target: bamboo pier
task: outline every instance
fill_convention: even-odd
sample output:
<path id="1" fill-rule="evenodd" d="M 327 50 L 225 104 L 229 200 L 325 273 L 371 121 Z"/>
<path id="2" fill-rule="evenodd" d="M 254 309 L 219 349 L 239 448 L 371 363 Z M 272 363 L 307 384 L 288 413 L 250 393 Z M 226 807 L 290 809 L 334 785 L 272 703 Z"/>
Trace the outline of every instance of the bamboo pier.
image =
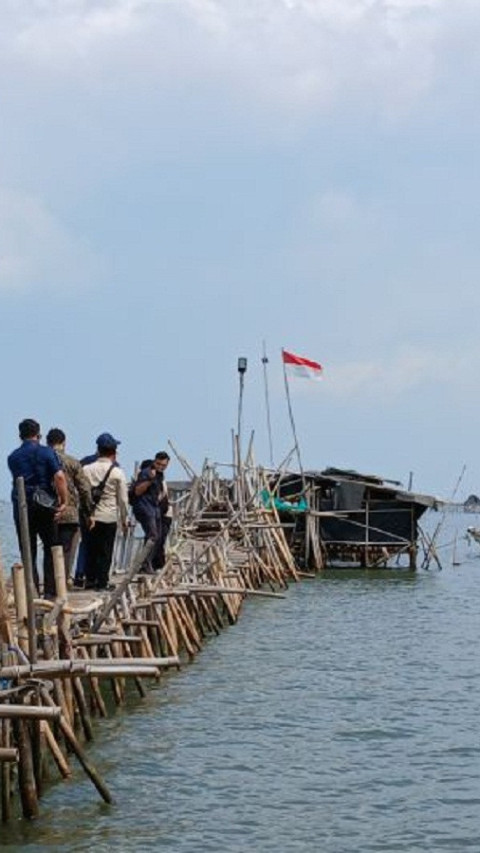
<path id="1" fill-rule="evenodd" d="M 205 462 L 199 475 L 170 442 L 170 447 L 188 476 L 188 483 L 177 489 L 165 568 L 152 575 L 140 572 L 152 546 L 135 537 L 133 518 L 127 536 L 118 535 L 112 562 L 112 592 L 73 591 L 68 588 L 62 547 L 52 548 L 56 590 L 56 599 L 35 598 L 29 548 L 23 546 L 24 562 L 13 566 L 8 579 L 0 564 L 0 785 L 2 822 L 7 822 L 20 812 L 28 819 L 39 815 L 39 803 L 53 771 L 61 780 L 71 780 L 77 762 L 103 801 L 113 803 L 115 794 L 90 760 L 88 744 L 101 730 L 101 720 L 109 715 L 109 708 L 123 708 L 132 690 L 144 699 L 149 685 L 159 685 L 171 673 L 193 660 L 207 640 L 238 620 L 246 597 L 282 598 L 289 584 L 323 569 L 340 546 L 341 554 L 355 560 L 359 551 L 366 566 L 386 565 L 389 558 L 409 551 L 411 568 L 415 567 L 417 526 L 415 517 L 436 503 L 435 499 L 404 492 L 372 477 L 366 479 L 334 469 L 320 475 L 265 471 L 254 463 L 252 435 L 244 462 L 241 458 L 238 436 L 233 436 L 233 476 L 226 480 L 218 475 L 219 465 Z M 383 505 L 379 511 L 374 495 L 401 507 L 395 518 L 409 518 L 407 532 L 400 535 L 379 531 L 376 518 L 392 518 Z M 355 508 L 345 512 L 333 498 L 333 486 L 345 489 L 353 479 L 355 500 L 360 486 L 365 492 L 361 513 Z M 302 516 L 284 512 L 285 498 L 298 491 L 300 478 L 305 508 Z M 28 522 L 22 481 L 18 485 L 22 541 L 28 543 Z M 423 567 L 437 557 L 433 540 L 420 530 L 425 556 Z M 330 524 L 342 525 L 344 539 L 339 544 L 328 529 Z"/>
<path id="2" fill-rule="evenodd" d="M 150 549 L 129 533 L 127 541 L 118 539 L 112 577 L 115 587 L 110 594 L 68 590 L 62 548 L 53 548 L 56 594 L 55 601 L 34 597 L 30 564 L 15 565 L 8 579 L 0 564 L 0 778 L 2 822 L 8 821 L 20 811 L 26 819 L 39 815 L 40 801 L 53 768 L 59 779 L 70 781 L 77 762 L 99 795 L 107 803 L 113 803 L 115 794 L 90 760 L 88 744 L 102 729 L 92 723 L 108 716 L 108 706 L 123 707 L 132 689 L 144 698 L 149 684 L 160 684 L 167 674 L 189 663 L 202 649 L 207 639 L 238 620 L 244 600 L 250 596 L 279 597 L 300 575 L 274 505 L 267 510 L 259 495 L 269 485 L 263 471 L 250 465 L 249 471 L 239 471 L 232 489 L 206 464 L 200 476 L 192 475 L 191 488 L 178 500 L 165 568 L 153 576 L 138 571 Z"/>

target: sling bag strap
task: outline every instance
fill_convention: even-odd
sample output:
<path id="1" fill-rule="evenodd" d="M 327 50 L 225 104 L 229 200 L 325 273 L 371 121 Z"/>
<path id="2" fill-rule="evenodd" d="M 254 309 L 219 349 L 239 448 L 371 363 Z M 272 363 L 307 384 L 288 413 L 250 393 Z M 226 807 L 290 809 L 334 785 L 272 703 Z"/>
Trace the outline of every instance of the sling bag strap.
<path id="1" fill-rule="evenodd" d="M 52 494 L 47 490 L 40 486 L 40 477 L 38 457 L 40 452 L 38 444 L 33 455 L 33 465 L 35 473 L 35 477 L 37 481 L 33 488 L 31 499 L 33 502 L 39 509 L 54 513 L 58 507 L 57 497 Z"/>
<path id="2" fill-rule="evenodd" d="M 95 486 L 92 486 L 91 493 L 93 506 L 96 507 L 100 501 L 107 482 L 114 467 L 115 467 L 115 463 L 112 463 L 105 475 L 99 484 Z"/>

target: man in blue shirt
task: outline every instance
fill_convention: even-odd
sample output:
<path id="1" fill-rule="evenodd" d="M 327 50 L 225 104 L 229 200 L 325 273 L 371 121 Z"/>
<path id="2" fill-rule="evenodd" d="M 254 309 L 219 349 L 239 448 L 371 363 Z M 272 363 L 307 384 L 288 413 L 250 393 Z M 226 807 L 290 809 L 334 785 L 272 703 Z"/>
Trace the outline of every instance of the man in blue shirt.
<path id="1" fill-rule="evenodd" d="M 37 566 L 37 536 L 41 539 L 44 551 L 43 571 L 44 579 L 44 594 L 50 598 L 56 595 L 51 547 L 58 541 L 57 521 L 65 511 L 68 501 L 68 491 L 67 484 L 60 460 L 53 450 L 40 444 L 40 425 L 34 419 L 25 419 L 19 425 L 20 446 L 9 455 L 8 464 L 13 480 L 12 496 L 13 512 L 20 548 L 22 551 L 21 543 L 18 500 L 16 489 L 16 481 L 19 476 L 24 478 L 27 503 L 31 554 L 34 583 L 39 591 L 39 578 Z M 34 499 L 36 489 L 41 489 L 59 502 L 53 511 L 39 505 Z"/>

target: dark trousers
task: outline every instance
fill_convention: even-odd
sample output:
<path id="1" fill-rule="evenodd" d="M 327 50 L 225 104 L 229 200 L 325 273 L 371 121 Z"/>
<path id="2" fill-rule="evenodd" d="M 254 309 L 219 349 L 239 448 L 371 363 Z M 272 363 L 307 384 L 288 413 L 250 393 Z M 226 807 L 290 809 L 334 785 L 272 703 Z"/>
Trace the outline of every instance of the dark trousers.
<path id="1" fill-rule="evenodd" d="M 162 528 L 162 540 L 160 554 L 161 564 L 162 568 L 165 564 L 165 546 L 172 522 L 172 518 L 169 516 L 163 516 L 161 520 Z"/>
<path id="2" fill-rule="evenodd" d="M 28 503 L 28 517 L 30 548 L 33 572 L 33 578 L 38 594 L 40 590 L 39 577 L 37 563 L 37 537 L 41 540 L 44 552 L 43 565 L 44 594 L 50 596 L 56 596 L 54 576 L 53 561 L 51 550 L 52 546 L 59 544 L 58 537 L 58 526 L 55 522 L 52 514 L 48 511 Z M 19 517 L 17 507 L 14 505 L 14 518 L 20 550 L 22 552 Z"/>
<path id="3" fill-rule="evenodd" d="M 78 550 L 75 572 L 75 581 L 79 582 L 85 580 L 86 568 L 86 540 L 88 533 L 87 525 L 86 521 L 81 518 L 80 523 L 80 528 L 81 538 Z"/>
<path id="4" fill-rule="evenodd" d="M 74 523 L 60 523 L 58 526 L 58 534 L 59 542 L 62 546 L 64 554 L 65 567 L 67 580 L 70 576 L 71 570 L 74 562 L 76 549 L 77 550 L 79 525 Z"/>
<path id="5" fill-rule="evenodd" d="M 163 547 L 164 541 L 163 535 L 162 518 L 159 510 L 149 512 L 139 508 L 135 513 L 136 519 L 142 527 L 144 534 L 144 539 L 145 543 L 150 540 L 154 543 L 148 562 L 152 568 L 156 570 L 160 568 L 164 565 Z"/>
<path id="6" fill-rule="evenodd" d="M 85 556 L 86 560 L 85 573 L 87 586 L 98 589 L 105 589 L 108 583 L 110 569 L 117 528 L 117 522 L 108 523 L 96 521 L 94 527 L 86 533 L 84 542 L 85 546 Z"/>

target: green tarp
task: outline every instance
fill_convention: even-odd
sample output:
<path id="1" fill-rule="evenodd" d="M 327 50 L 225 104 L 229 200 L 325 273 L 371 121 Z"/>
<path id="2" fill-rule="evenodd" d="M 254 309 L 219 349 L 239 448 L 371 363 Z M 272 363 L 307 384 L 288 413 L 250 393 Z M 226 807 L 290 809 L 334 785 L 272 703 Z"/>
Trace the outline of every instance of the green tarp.
<path id="1" fill-rule="evenodd" d="M 298 501 L 293 502 L 276 497 L 273 498 L 273 503 L 276 509 L 281 512 L 285 512 L 302 513 L 308 511 L 308 505 L 306 501 L 303 497 Z M 264 489 L 261 494 L 263 504 L 268 509 L 272 509 L 272 499 L 271 495 L 267 489 Z"/>

